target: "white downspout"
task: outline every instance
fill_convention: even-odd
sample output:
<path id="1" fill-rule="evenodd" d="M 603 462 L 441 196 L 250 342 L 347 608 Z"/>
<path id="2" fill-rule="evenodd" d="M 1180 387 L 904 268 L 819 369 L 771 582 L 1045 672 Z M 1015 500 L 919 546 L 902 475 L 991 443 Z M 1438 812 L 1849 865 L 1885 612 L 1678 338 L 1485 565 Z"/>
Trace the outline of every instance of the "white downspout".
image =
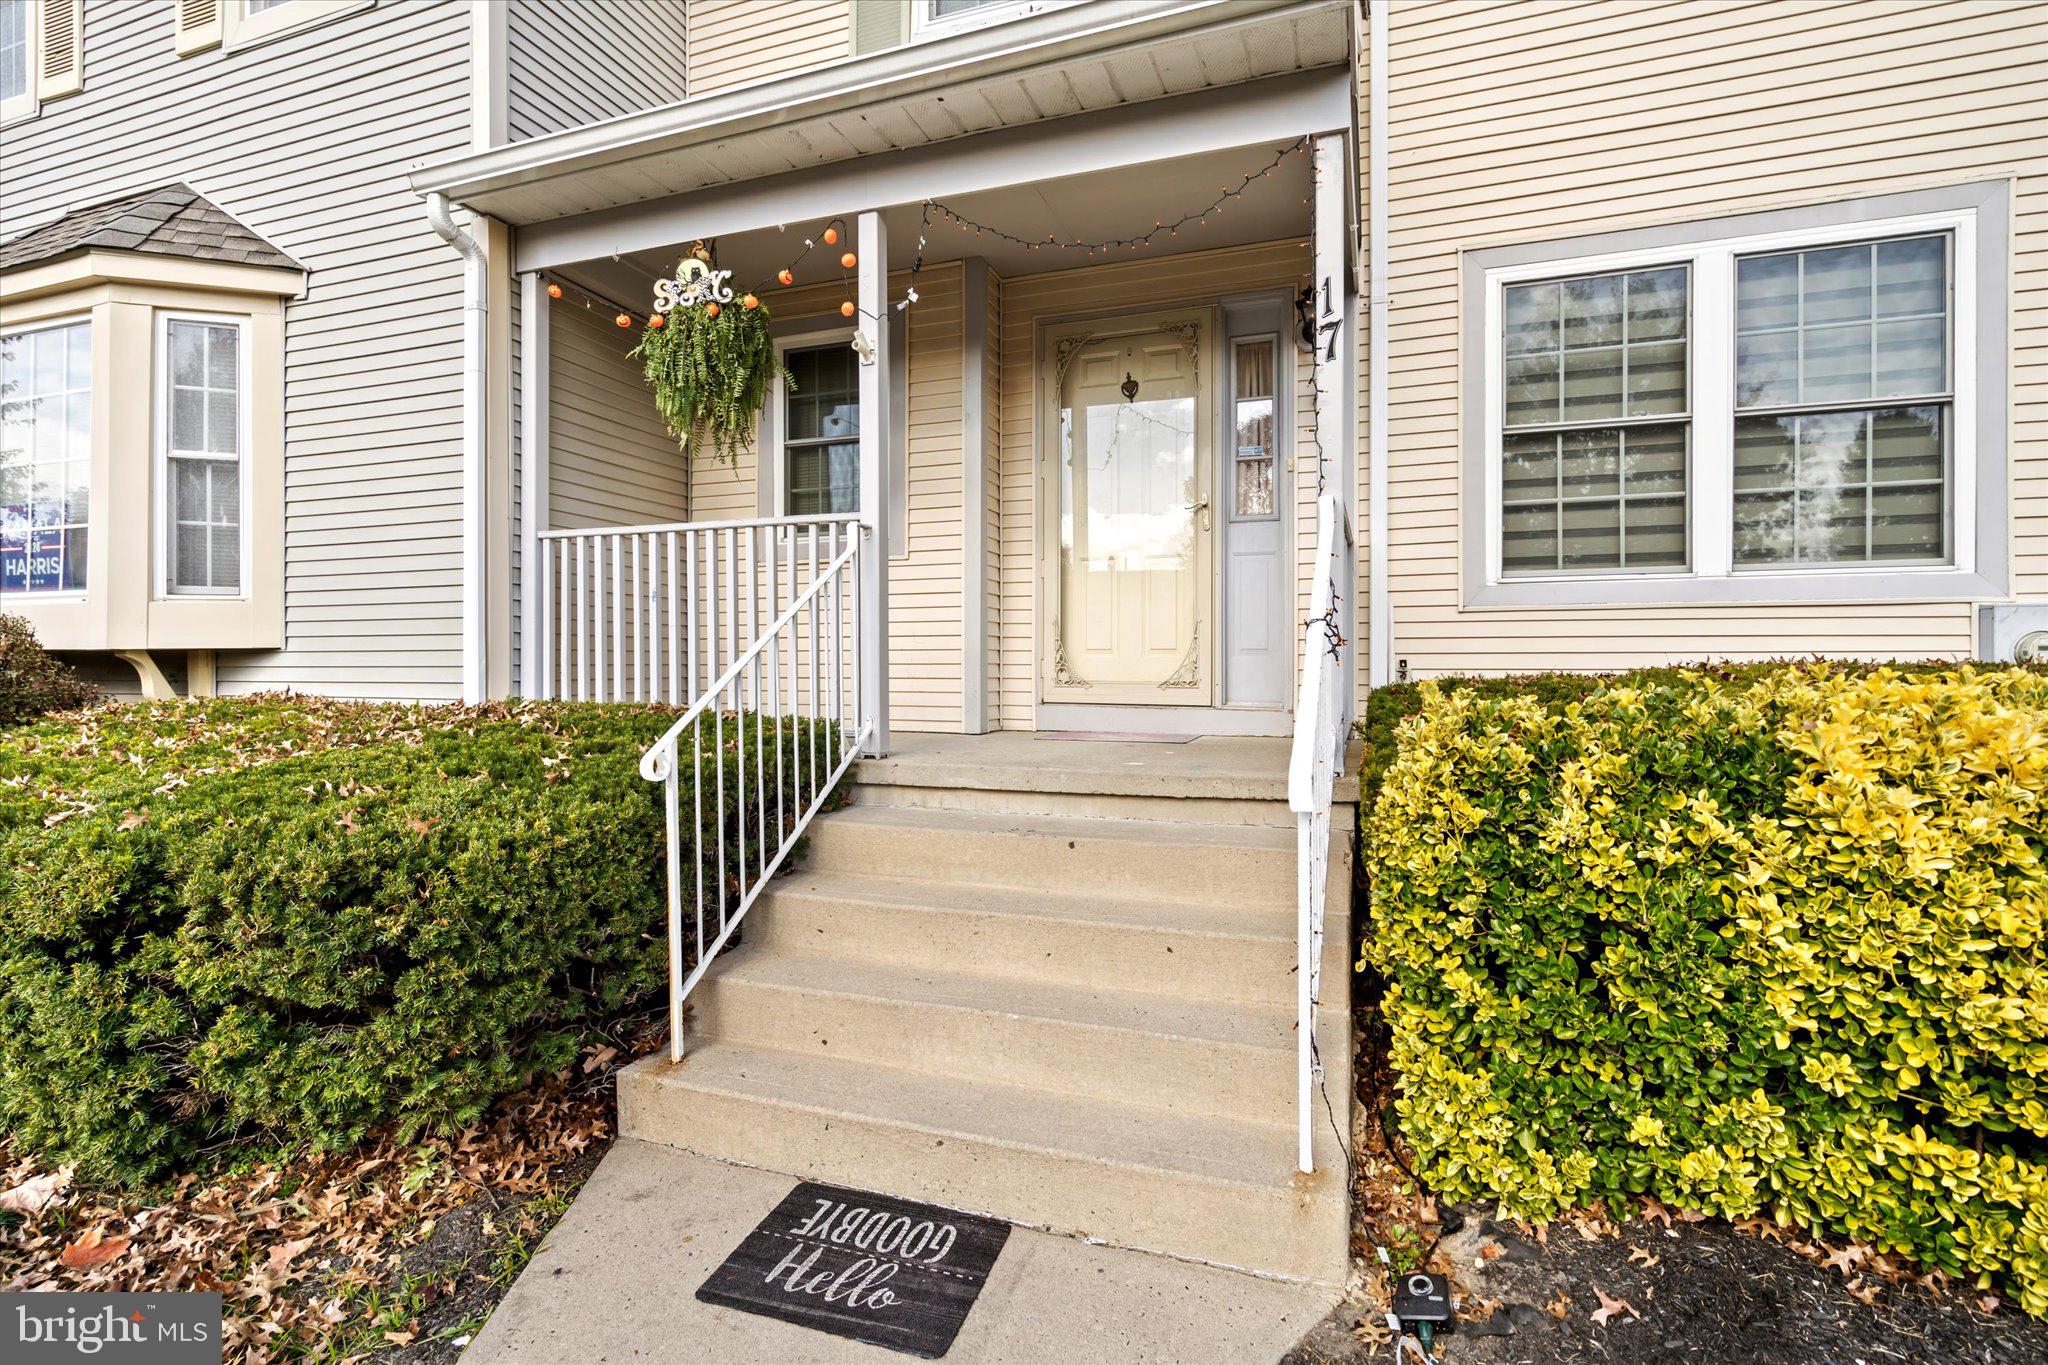
<path id="1" fill-rule="evenodd" d="M 487 391 L 487 255 L 474 238 L 454 223 L 445 194 L 430 191 L 427 196 L 428 221 L 434 232 L 462 255 L 464 264 L 461 472 L 462 498 L 461 549 L 462 690 L 463 702 L 474 704 L 485 699 L 484 619 L 486 602 L 483 569 L 485 478 L 485 407 Z"/>
<path id="2" fill-rule="evenodd" d="M 1368 74 L 1368 247 L 1369 327 L 1367 361 L 1368 409 L 1368 686 L 1377 688 L 1392 682 L 1394 651 L 1393 619 L 1388 579 L 1389 539 L 1388 480 L 1389 341 L 1388 156 L 1388 65 L 1390 9 L 1389 0 L 1370 0 Z"/>

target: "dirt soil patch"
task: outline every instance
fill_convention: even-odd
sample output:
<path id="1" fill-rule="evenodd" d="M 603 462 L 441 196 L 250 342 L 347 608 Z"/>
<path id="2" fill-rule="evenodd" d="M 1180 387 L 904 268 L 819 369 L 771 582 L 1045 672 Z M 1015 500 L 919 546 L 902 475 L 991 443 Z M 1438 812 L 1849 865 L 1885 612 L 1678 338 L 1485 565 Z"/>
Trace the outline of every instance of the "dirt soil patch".
<path id="1" fill-rule="evenodd" d="M 1484 1206 L 1469 1206 L 1462 1230 L 1443 1239 L 1432 1265 L 1452 1275 L 1462 1321 L 1436 1344 L 1442 1365 L 1572 1365 L 1582 1362 L 1630 1362 L 1634 1365 L 1740 1365 L 1779 1361 L 1816 1365 L 1883 1365 L 1887 1362 L 1979 1362 L 1990 1365 L 2048 1362 L 2048 1322 L 2035 1321 L 1979 1291 L 1909 1279 L 1887 1284 L 1865 1272 L 1857 1248 L 1824 1248 L 1824 1258 L 1718 1220 L 1687 1221 L 1683 1216 L 1640 1218 L 1618 1227 L 1594 1217 L 1554 1224 L 1541 1231 L 1492 1219 Z M 1382 1276 L 1374 1274 L 1288 1357 L 1284 1365 L 1341 1365 L 1393 1359 Z"/>

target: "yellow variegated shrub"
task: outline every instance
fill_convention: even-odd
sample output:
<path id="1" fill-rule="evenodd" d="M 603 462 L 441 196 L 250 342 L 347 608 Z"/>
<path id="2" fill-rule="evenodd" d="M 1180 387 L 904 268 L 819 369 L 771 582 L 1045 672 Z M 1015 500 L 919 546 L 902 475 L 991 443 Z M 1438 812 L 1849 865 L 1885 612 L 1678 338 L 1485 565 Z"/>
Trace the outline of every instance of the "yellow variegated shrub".
<path id="1" fill-rule="evenodd" d="M 1726 675 L 1639 675 L 1557 701 L 1424 686 L 1421 712 L 1404 722 L 1366 832 L 1372 898 L 1365 962 L 1383 977 L 1403 1126 L 1427 1177 L 1451 1197 L 1493 1196 L 1526 1217 L 1638 1193 L 1735 1217 L 1764 1212 L 1905 1253 L 1927 1265 L 2005 1287 L 2032 1314 L 2048 1313 L 2048 676 L 2024 670 L 1869 671 L 1807 665 Z"/>

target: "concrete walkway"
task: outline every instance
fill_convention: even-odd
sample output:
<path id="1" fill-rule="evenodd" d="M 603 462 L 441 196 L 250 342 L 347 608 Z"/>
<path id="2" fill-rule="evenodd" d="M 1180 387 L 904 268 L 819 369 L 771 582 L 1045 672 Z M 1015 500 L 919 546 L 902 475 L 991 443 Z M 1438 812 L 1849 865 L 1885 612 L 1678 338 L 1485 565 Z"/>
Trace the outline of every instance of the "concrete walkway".
<path id="1" fill-rule="evenodd" d="M 617 1365 L 621 1362 L 717 1362 L 721 1365 L 828 1365 L 903 1362 L 913 1357 L 695 1299 L 697 1287 L 796 1183 L 791 1177 L 711 1161 L 676 1149 L 623 1139 L 610 1150 L 577 1199 L 463 1356 L 463 1365 Z M 1279 1360 L 1333 1305 L 1333 1293 L 1017 1228 L 945 1359 L 963 1365 L 1112 1365 L 1262 1365 Z"/>

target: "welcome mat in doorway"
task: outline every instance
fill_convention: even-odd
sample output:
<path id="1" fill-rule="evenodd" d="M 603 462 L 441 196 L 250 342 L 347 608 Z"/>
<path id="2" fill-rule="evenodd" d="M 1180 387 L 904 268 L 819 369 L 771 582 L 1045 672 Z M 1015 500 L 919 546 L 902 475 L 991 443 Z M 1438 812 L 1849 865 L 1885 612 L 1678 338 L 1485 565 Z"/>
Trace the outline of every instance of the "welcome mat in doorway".
<path id="1" fill-rule="evenodd" d="M 714 1271 L 695 1294 L 698 1300 L 764 1315 L 925 1358 L 944 1356 L 982 1289 L 1011 1229 L 1006 1223 L 880 1195 L 806 1182 L 798 1184 Z"/>

